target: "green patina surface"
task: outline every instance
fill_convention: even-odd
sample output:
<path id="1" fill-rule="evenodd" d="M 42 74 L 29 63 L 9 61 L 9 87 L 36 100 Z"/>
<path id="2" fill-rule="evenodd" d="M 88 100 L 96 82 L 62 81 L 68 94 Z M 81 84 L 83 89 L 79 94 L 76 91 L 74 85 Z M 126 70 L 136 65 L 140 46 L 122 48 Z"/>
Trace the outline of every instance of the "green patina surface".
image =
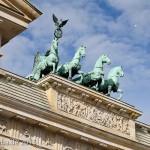
<path id="1" fill-rule="evenodd" d="M 79 47 L 73 58 L 71 62 L 68 62 L 58 68 L 57 74 L 63 77 L 70 79 L 72 79 L 73 76 L 77 74 L 81 74 L 82 76 L 83 72 L 79 69 L 81 69 L 81 65 L 80 63 L 81 57 L 82 59 L 85 55 L 85 48 L 87 47 L 82 46 L 80 47 Z"/>
<path id="2" fill-rule="evenodd" d="M 110 96 L 111 91 L 115 92 L 120 93 L 120 96 L 118 97 L 119 101 L 122 97 L 123 92 L 119 87 L 119 77 L 123 77 L 124 75 L 123 69 L 122 66 L 118 66 L 120 67 L 115 67 L 111 69 L 108 75 L 108 76 L 107 80 L 104 80 L 104 84 L 102 86 L 100 83 L 97 90 L 100 92 L 102 92 L 102 93 L 107 95 Z"/>
<path id="3" fill-rule="evenodd" d="M 87 73 L 80 77 L 76 79 L 74 79 L 75 82 L 89 87 L 96 86 L 96 88 L 97 88 L 99 84 L 103 84 L 104 82 L 104 74 L 103 67 L 105 63 L 110 64 L 111 64 L 111 61 L 107 55 L 101 55 L 103 56 L 99 56 L 101 57 L 97 60 L 95 65 L 93 71 Z"/>

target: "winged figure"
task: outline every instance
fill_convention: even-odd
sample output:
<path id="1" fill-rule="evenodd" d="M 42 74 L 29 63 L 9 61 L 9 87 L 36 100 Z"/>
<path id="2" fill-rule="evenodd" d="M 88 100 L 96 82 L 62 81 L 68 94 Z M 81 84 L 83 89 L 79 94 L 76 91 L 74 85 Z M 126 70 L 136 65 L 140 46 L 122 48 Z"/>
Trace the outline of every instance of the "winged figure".
<path id="1" fill-rule="evenodd" d="M 41 56 L 40 52 L 38 51 L 37 50 L 35 57 L 34 56 L 34 61 L 33 66 L 32 73 L 27 76 L 26 78 L 28 78 L 30 80 L 34 80 L 34 76 L 37 69 L 38 65 L 45 57 L 46 56 Z"/>
<path id="2" fill-rule="evenodd" d="M 69 20 L 65 20 L 63 21 L 62 19 L 58 19 L 53 13 L 53 20 L 57 28 L 60 28 L 64 26 L 68 21 Z"/>

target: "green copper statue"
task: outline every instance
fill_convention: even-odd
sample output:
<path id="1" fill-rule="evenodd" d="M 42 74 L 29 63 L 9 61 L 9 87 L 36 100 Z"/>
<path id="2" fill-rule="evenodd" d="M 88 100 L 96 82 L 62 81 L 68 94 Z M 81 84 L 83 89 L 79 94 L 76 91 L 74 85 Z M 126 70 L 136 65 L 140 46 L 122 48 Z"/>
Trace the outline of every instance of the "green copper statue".
<path id="1" fill-rule="evenodd" d="M 34 60 L 33 68 L 32 73 L 27 76 L 28 80 L 36 81 L 40 79 L 41 77 L 50 73 L 53 73 L 63 77 L 71 80 L 77 83 L 88 87 L 95 90 L 108 96 L 110 96 L 111 92 L 116 92 L 120 93 L 119 98 L 118 96 L 119 101 L 122 97 L 123 92 L 119 87 L 119 77 L 123 77 L 124 74 L 122 66 L 112 68 L 109 73 L 107 79 L 104 79 L 104 74 L 103 67 L 104 69 L 104 64 L 111 64 L 111 60 L 110 59 L 107 55 L 103 55 L 99 57 L 95 64 L 93 71 L 84 74 L 81 70 L 81 66 L 80 62 L 81 60 L 85 55 L 85 51 L 86 47 L 82 46 L 79 47 L 76 52 L 72 60 L 71 61 L 66 63 L 59 67 L 58 66 L 59 61 L 58 50 L 58 40 L 63 36 L 62 27 L 69 21 L 67 20 L 58 19 L 53 13 L 53 20 L 55 24 L 56 28 L 54 32 L 54 38 L 52 41 L 51 48 L 46 52 L 45 56 L 41 56 L 39 50 L 36 54 Z M 73 79 L 74 75 L 79 75 L 79 76 Z"/>
<path id="2" fill-rule="evenodd" d="M 119 101 L 122 97 L 123 92 L 120 88 L 119 90 L 119 77 L 123 77 L 124 75 L 123 69 L 122 66 L 118 66 L 120 67 L 115 67 L 111 69 L 108 75 L 108 79 L 106 81 L 105 79 L 104 85 L 99 84 L 98 89 L 99 92 L 103 92 L 102 93 L 107 95 L 110 96 L 111 91 L 115 92 L 120 93 L 120 96 L 118 97 Z"/>
<path id="3" fill-rule="evenodd" d="M 89 87 L 96 86 L 97 89 L 98 85 L 103 84 L 104 84 L 104 76 L 103 67 L 106 62 L 108 65 L 111 64 L 111 61 L 107 55 L 102 55 L 97 61 L 94 67 L 93 71 L 87 73 L 83 75 L 83 78 L 82 76 L 75 79 L 74 80 L 75 82 Z"/>
<path id="4" fill-rule="evenodd" d="M 56 38 L 54 38 L 52 42 L 51 49 L 46 52 L 45 56 L 40 56 L 40 52 L 37 52 L 37 53 L 34 60 L 33 70 L 31 74 L 27 76 L 28 79 L 33 80 L 38 80 L 43 76 L 41 75 L 45 75 L 49 73 L 55 73 L 59 62 L 58 51 L 58 39 Z"/>
<path id="5" fill-rule="evenodd" d="M 85 48 L 87 47 L 82 46 L 80 47 L 79 47 L 73 58 L 71 62 L 68 62 L 61 66 L 60 67 L 57 72 L 57 74 L 63 77 L 70 79 L 72 79 L 73 76 L 77 74 L 81 74 L 82 76 L 83 72 L 79 69 L 81 69 L 81 65 L 80 63 L 81 57 L 82 59 L 85 55 Z"/>
<path id="6" fill-rule="evenodd" d="M 62 19 L 57 19 L 57 18 L 53 13 L 53 20 L 55 24 L 56 28 L 54 34 L 55 37 L 54 38 L 52 42 L 51 47 L 46 53 L 45 56 L 41 56 L 39 50 L 36 54 L 34 60 L 33 68 L 32 73 L 27 76 L 26 78 L 28 78 L 30 80 L 34 81 L 38 80 L 44 75 L 46 75 L 50 73 L 56 73 L 57 67 L 59 62 L 58 51 L 58 39 L 62 37 L 62 32 L 61 28 L 66 24 L 68 20 L 62 21 Z"/>

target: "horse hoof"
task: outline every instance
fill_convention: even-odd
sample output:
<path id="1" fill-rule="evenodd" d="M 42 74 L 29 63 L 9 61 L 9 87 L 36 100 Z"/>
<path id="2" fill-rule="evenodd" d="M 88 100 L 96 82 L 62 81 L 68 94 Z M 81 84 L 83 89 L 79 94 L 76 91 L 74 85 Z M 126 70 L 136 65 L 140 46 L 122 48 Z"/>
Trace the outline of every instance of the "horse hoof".
<path id="1" fill-rule="evenodd" d="M 107 93 L 107 94 L 104 95 L 109 96 L 111 95 Z"/>

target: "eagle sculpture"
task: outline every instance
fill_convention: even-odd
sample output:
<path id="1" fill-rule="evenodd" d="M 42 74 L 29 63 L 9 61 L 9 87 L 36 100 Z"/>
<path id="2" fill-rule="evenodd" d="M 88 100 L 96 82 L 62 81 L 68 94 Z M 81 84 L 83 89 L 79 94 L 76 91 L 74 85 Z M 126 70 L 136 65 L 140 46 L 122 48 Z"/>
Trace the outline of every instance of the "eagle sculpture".
<path id="1" fill-rule="evenodd" d="M 68 20 L 64 20 L 64 22 L 62 19 L 58 19 L 53 13 L 53 20 L 57 28 L 61 28 L 62 27 L 66 24 Z"/>

